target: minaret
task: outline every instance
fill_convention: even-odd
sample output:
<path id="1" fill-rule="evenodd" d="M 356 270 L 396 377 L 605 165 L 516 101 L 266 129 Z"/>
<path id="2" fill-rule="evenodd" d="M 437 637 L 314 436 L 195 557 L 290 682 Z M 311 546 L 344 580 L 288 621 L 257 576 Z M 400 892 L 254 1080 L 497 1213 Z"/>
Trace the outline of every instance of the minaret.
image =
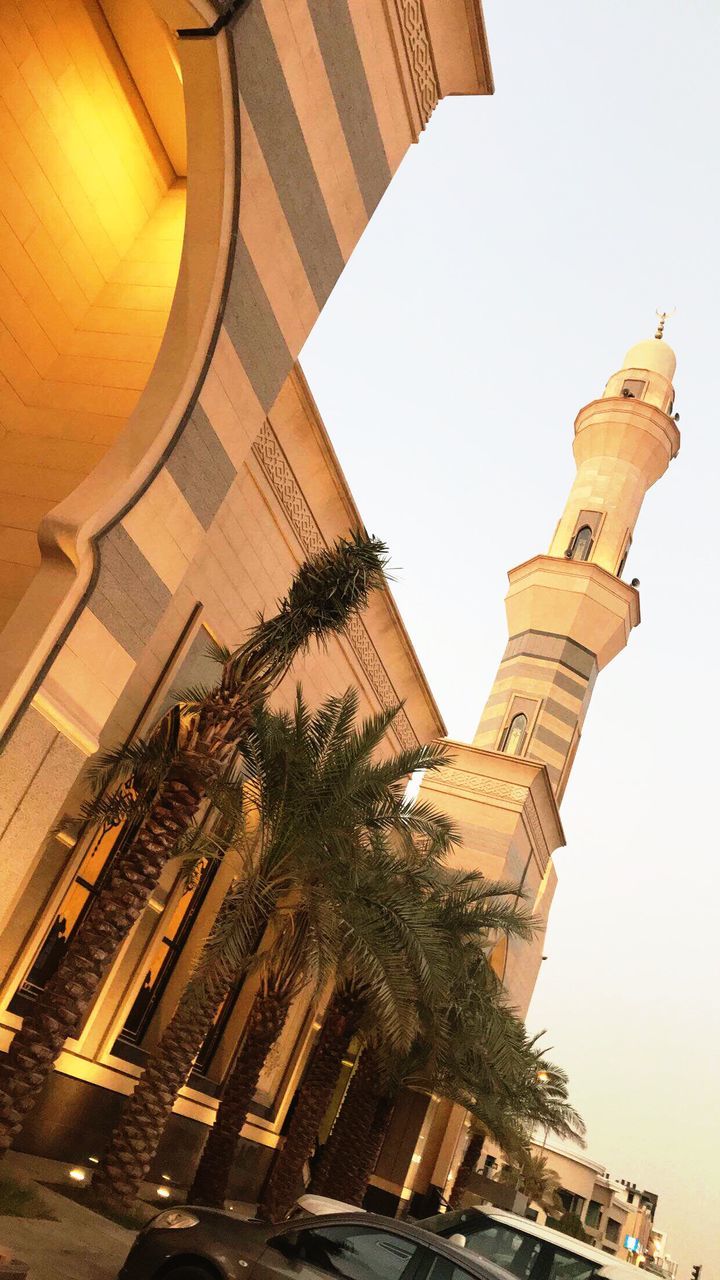
<path id="1" fill-rule="evenodd" d="M 578 471 L 547 555 L 539 555 L 510 571 L 506 607 L 510 638 L 472 745 L 451 742 L 452 766 L 425 778 L 420 793 L 448 813 L 464 837 L 457 861 L 490 877 L 520 884 L 541 926 L 533 943 L 497 943 L 492 961 L 519 1013 L 525 1017 L 543 956 L 544 930 L 556 884 L 552 853 L 565 842 L 558 807 L 571 769 L 596 676 L 623 647 L 640 619 L 638 581 L 626 582 L 623 575 L 636 523 L 647 490 L 662 476 L 679 448 L 679 432 L 673 415 L 675 355 L 663 339 L 664 315 L 654 338 L 640 343 L 627 352 L 621 370 L 611 377 L 601 398 L 586 405 L 575 420 L 574 451 Z M 372 1182 L 403 1200 L 434 1187 L 441 1192 L 450 1185 L 464 1148 L 465 1112 L 442 1099 L 409 1093 L 398 1107 Z"/>
<path id="2" fill-rule="evenodd" d="M 510 638 L 474 739 L 475 746 L 544 762 L 557 800 L 563 795 L 597 673 L 626 645 L 631 629 L 640 622 L 638 583 L 622 579 L 638 516 L 647 490 L 662 476 L 679 448 L 680 436 L 673 416 L 675 355 L 663 339 L 663 317 L 655 338 L 634 345 L 625 357 L 621 370 L 610 378 L 602 397 L 582 408 L 575 422 L 574 451 L 577 475 L 546 556 L 538 556 L 510 571 L 506 606 Z"/>

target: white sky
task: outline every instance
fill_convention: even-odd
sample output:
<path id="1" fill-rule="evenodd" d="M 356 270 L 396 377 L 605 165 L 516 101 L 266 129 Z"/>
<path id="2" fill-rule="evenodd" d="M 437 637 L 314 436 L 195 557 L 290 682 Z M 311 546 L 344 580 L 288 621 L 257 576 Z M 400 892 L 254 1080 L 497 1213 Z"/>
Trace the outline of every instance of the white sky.
<path id="1" fill-rule="evenodd" d="M 485 0 L 496 87 L 494 98 L 447 100 L 400 169 L 303 353 L 304 367 L 368 527 L 389 541 L 397 569 L 394 591 L 452 736 L 471 736 L 506 641 L 503 602 L 508 568 L 546 549 L 573 475 L 572 424 L 578 408 L 599 394 L 630 344 L 653 333 L 655 306 L 679 308 L 667 334 L 678 355 L 676 388 L 683 442 L 680 456 L 646 499 L 627 570 L 641 579 L 642 626 L 598 682 L 562 814 L 569 844 L 556 857 L 560 878 L 530 1027 L 548 1027 L 556 1058 L 570 1071 L 574 1100 L 589 1124 L 589 1153 L 612 1172 L 660 1193 L 659 1219 L 686 1280 L 693 1262 L 704 1263 L 703 1280 L 720 1279 L 718 931 L 716 793 L 718 592 L 716 560 L 720 362 L 718 358 L 720 7 L 716 0 Z"/>

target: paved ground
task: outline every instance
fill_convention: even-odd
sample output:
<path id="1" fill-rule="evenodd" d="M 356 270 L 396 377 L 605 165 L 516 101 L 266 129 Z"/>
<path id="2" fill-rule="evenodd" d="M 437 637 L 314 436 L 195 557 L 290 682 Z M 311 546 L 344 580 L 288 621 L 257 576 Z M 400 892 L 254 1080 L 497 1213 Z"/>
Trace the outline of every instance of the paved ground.
<path id="1" fill-rule="evenodd" d="M 134 1231 L 123 1228 L 47 1187 L 48 1183 L 67 1184 L 68 1165 L 11 1151 L 3 1159 L 3 1169 L 22 1178 L 31 1178 L 36 1184 L 38 1192 L 57 1221 L 0 1216 L 0 1254 L 4 1246 L 30 1266 L 28 1280 L 115 1280 L 134 1237 Z M 239 1217 L 253 1217 L 255 1206 L 237 1202 L 231 1207 Z M 163 1204 L 156 1203 L 149 1213 L 159 1210 Z M 148 1183 L 147 1190 L 151 1194 L 152 1186 Z"/>
<path id="2" fill-rule="evenodd" d="M 9 1247 L 15 1256 L 29 1263 L 29 1280 L 114 1280 L 134 1237 L 134 1233 L 119 1226 L 61 1195 L 39 1185 L 39 1192 L 57 1221 L 0 1216 L 0 1245 Z M 53 1162 L 34 1161 L 11 1152 L 3 1163 L 8 1171 L 36 1177 L 45 1177 L 48 1171 L 42 1167 Z"/>

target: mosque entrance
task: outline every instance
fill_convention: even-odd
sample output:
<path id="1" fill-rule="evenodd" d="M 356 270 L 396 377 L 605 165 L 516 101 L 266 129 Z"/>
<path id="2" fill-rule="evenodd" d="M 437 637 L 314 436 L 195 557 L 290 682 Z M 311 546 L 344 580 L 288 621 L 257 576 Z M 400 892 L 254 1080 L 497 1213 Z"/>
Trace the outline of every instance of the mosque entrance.
<path id="1" fill-rule="evenodd" d="M 39 567 L 38 527 L 43 517 L 90 473 L 121 432 L 144 390 L 164 336 L 178 276 L 185 222 L 187 160 L 183 84 L 171 34 L 148 0 L 10 0 L 0 6 L 0 457 L 0 629 L 6 623 Z"/>

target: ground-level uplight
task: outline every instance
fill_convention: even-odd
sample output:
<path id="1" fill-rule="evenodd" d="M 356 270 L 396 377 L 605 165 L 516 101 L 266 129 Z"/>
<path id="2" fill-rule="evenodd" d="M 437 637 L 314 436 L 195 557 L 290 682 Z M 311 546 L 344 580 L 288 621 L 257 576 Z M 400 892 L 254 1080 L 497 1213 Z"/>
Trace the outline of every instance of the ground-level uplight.
<path id="1" fill-rule="evenodd" d="M 170 1190 L 166 1186 L 161 1186 L 156 1189 L 156 1193 L 159 1198 L 170 1198 L 171 1194 Z"/>
<path id="2" fill-rule="evenodd" d="M 86 1174 L 84 1170 L 78 1168 L 74 1168 L 69 1171 L 69 1177 L 73 1180 L 79 1183 L 86 1181 Z"/>

